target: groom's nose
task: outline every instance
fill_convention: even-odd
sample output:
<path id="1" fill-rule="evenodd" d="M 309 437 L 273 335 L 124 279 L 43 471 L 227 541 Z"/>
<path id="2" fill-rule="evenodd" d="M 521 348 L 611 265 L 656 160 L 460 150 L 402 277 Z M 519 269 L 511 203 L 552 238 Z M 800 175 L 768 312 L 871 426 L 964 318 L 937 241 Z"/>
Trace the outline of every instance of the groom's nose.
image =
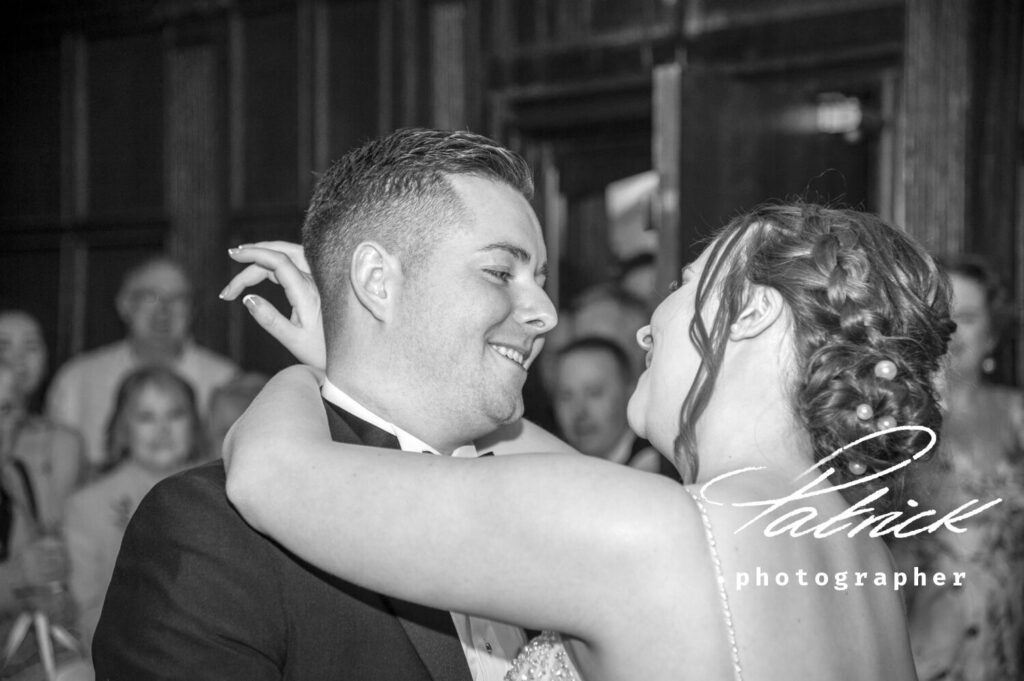
<path id="1" fill-rule="evenodd" d="M 514 317 L 520 323 L 533 329 L 536 333 L 541 334 L 551 331 L 558 324 L 558 317 L 557 312 L 550 298 L 541 286 L 537 284 L 532 284 L 517 301 Z"/>

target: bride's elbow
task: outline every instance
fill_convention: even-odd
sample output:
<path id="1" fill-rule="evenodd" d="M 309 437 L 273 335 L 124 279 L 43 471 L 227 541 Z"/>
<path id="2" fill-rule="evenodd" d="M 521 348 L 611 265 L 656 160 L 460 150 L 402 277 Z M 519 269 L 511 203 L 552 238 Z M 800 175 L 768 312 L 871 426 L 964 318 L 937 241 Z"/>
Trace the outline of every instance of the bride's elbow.
<path id="1" fill-rule="evenodd" d="M 224 456 L 226 475 L 225 492 L 228 500 L 249 524 L 259 530 L 259 514 L 268 496 L 268 476 L 261 466 L 256 465 L 249 459 L 238 455 L 238 442 L 229 435 L 225 444 L 225 452 Z"/>
<path id="2" fill-rule="evenodd" d="M 249 525 L 261 532 L 260 513 L 262 508 L 261 499 L 265 502 L 268 496 L 265 492 L 265 488 L 245 468 L 236 466 L 228 472 L 225 489 L 227 499 Z"/>

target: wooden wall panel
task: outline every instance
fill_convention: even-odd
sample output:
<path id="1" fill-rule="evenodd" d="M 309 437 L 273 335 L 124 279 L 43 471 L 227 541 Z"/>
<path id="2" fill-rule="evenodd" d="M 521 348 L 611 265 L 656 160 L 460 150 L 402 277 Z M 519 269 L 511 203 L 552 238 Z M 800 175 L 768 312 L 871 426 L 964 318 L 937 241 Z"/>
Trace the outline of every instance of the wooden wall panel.
<path id="1" fill-rule="evenodd" d="M 88 209 L 91 216 L 122 215 L 128 213 L 159 213 L 163 208 L 164 77 L 163 48 L 160 33 L 144 33 L 137 35 L 91 40 L 88 45 L 87 63 L 88 121 L 87 139 L 88 167 Z"/>
<path id="2" fill-rule="evenodd" d="M 906 197 L 904 227 L 936 252 L 960 252 L 965 246 L 968 112 L 971 90 L 968 80 L 971 61 L 969 42 L 971 20 L 970 3 L 959 0 L 907 0 L 907 11 L 905 67 L 903 84 L 906 122 L 904 188 Z"/>
<path id="3" fill-rule="evenodd" d="M 1019 311 L 1024 311 L 1024 228 L 1020 221 L 1022 217 L 1020 177 L 1024 166 L 1024 111 L 1020 97 L 1010 93 L 1022 93 L 1022 59 L 1024 55 L 1024 0 L 975 0 L 973 4 L 975 15 L 972 81 L 974 85 L 970 118 L 976 124 L 970 132 L 968 147 L 969 161 L 967 203 L 966 247 L 969 251 L 985 255 L 1004 277 Z M 997 352 L 996 379 L 1024 386 L 1024 313 L 1020 313 L 1005 342 Z"/>
<path id="4" fill-rule="evenodd" d="M 448 129 L 463 129 L 467 127 L 466 96 L 467 89 L 466 74 L 466 8 L 462 1 L 434 3 L 429 10 L 431 83 L 431 126 Z"/>
<path id="5" fill-rule="evenodd" d="M 299 98 L 298 73 L 297 19 L 293 8 L 271 13 L 244 17 L 244 47 L 242 52 L 243 94 L 243 113 L 245 120 L 243 143 L 244 163 L 244 199 L 247 206 L 296 205 L 306 197 L 299 197 L 297 183 L 298 139 L 298 104 Z"/>
<path id="6" fill-rule="evenodd" d="M 33 217 L 56 218 L 60 210 L 60 51 L 58 45 L 3 55 L 4 66 L 0 71 L 0 92 L 7 93 L 0 100 L 0 214 L 6 217 Z"/>
<path id="7" fill-rule="evenodd" d="M 375 0 L 364 0 L 329 5 L 329 60 L 327 66 L 327 85 L 328 91 L 325 116 L 328 128 L 326 146 L 329 151 L 328 160 L 337 159 L 347 151 L 370 138 L 387 131 L 379 129 L 380 106 L 381 61 L 377 46 L 379 39 L 380 3 Z"/>
<path id="8" fill-rule="evenodd" d="M 167 241 L 168 251 L 184 263 L 191 275 L 194 294 L 194 316 L 193 331 L 197 342 L 222 352 L 226 350 L 226 319 L 217 292 L 227 283 L 230 264 L 224 253 L 228 245 L 224 225 L 226 186 L 224 179 L 225 130 L 223 112 L 221 59 L 218 44 L 205 41 L 186 41 L 170 48 L 166 57 L 168 98 L 166 187 L 170 230 Z"/>

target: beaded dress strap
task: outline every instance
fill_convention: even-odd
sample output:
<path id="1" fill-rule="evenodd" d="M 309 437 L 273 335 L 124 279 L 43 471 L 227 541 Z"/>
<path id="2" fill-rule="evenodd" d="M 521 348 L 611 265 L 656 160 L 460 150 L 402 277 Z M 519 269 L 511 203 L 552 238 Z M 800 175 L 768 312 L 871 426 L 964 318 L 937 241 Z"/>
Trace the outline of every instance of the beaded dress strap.
<path id="1" fill-rule="evenodd" d="M 699 511 L 715 572 L 719 595 L 722 607 L 724 619 L 726 626 L 732 661 L 734 681 L 743 681 L 743 676 L 732 616 L 725 584 L 726 584 L 716 543 L 712 530 L 706 508 L 699 495 L 686 487 L 688 493 L 693 499 Z"/>

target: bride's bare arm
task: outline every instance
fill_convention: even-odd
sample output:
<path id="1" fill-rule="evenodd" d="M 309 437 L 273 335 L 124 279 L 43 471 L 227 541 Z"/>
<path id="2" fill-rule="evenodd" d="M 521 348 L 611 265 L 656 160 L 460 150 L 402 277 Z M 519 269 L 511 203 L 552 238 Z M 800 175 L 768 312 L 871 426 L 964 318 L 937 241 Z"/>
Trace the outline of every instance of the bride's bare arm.
<path id="1" fill-rule="evenodd" d="M 593 458 L 546 453 L 467 459 L 408 453 L 331 442 L 315 379 L 305 367 L 293 367 L 275 377 L 234 428 L 225 447 L 229 461 L 228 496 L 249 522 L 313 564 L 369 588 L 436 607 L 485 616 L 530 627 L 558 630 L 591 642 L 602 638 L 607 626 L 619 626 L 642 601 L 622 596 L 648 589 L 650 571 L 669 558 L 663 538 L 680 534 L 680 488 L 666 479 Z"/>

